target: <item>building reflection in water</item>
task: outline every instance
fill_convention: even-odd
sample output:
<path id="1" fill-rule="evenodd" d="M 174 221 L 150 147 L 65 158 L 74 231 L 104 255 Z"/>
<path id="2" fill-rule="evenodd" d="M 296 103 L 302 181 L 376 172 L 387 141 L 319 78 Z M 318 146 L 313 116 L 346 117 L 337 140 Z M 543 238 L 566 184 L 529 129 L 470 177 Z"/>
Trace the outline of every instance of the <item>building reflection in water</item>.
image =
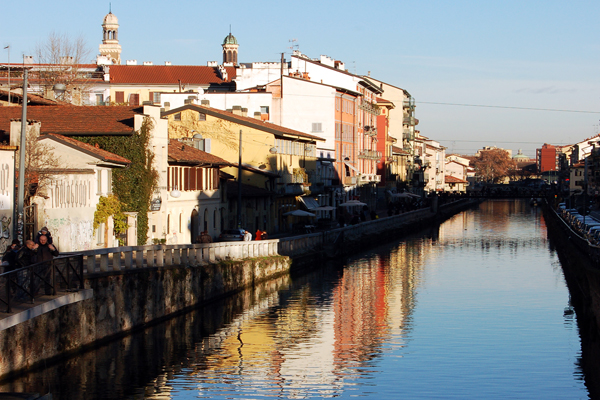
<path id="1" fill-rule="evenodd" d="M 529 208 L 525 202 L 500 202 L 488 201 L 479 210 L 464 212 L 407 240 L 372 250 L 368 255 L 349 259 L 344 266 L 331 264 L 302 277 L 282 278 L 200 310 L 175 319 L 59 365 L 2 386 L 3 391 L 18 388 L 22 390 L 57 393 L 56 398 L 173 398 L 178 393 L 191 391 L 197 397 L 240 397 L 244 394 L 287 398 L 334 397 L 348 395 L 371 377 L 384 353 L 405 348 L 410 341 L 419 290 L 435 273 L 436 261 L 455 252 L 475 252 L 491 262 L 500 256 L 516 257 L 524 248 L 548 248 L 546 236 L 521 227 L 526 225 L 538 233 L 546 229 L 539 210 Z"/>

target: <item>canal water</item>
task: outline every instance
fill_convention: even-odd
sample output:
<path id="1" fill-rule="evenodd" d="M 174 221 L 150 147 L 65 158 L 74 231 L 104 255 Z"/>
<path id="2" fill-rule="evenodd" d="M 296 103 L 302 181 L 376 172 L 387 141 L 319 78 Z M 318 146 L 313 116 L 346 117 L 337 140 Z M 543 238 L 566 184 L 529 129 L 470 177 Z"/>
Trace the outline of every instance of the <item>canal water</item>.
<path id="1" fill-rule="evenodd" d="M 51 392 L 55 399 L 202 399 L 329 398 L 432 399 L 589 399 L 581 366 L 581 345 L 576 316 L 572 309 L 560 262 L 549 240 L 541 211 L 524 201 L 487 201 L 477 208 L 463 212 L 437 226 L 348 259 L 341 265 L 329 265 L 307 275 L 284 277 L 234 297 L 152 327 L 69 360 L 0 385 L 0 391 Z"/>

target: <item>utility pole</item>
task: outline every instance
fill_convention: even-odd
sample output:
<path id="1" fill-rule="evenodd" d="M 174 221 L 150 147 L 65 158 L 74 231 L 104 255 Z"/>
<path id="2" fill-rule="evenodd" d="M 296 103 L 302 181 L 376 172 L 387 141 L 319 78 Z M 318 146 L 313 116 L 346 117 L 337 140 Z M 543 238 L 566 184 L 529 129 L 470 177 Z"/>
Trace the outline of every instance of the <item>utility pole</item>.
<path id="1" fill-rule="evenodd" d="M 17 237 L 22 245 L 23 244 L 24 232 L 24 199 L 25 167 L 25 162 L 27 118 L 27 88 L 28 70 L 24 67 L 23 74 L 23 87 L 22 104 L 21 133 L 19 151 L 18 189 L 17 227 Z"/>
<path id="2" fill-rule="evenodd" d="M 237 210 L 237 226 L 241 229 L 242 202 L 242 131 L 240 128 L 239 135 L 239 150 L 238 173 L 238 189 Z"/>
<path id="3" fill-rule="evenodd" d="M 11 100 L 11 83 L 10 64 L 10 45 L 8 45 L 3 49 L 7 49 L 8 53 L 8 103 L 10 106 Z"/>

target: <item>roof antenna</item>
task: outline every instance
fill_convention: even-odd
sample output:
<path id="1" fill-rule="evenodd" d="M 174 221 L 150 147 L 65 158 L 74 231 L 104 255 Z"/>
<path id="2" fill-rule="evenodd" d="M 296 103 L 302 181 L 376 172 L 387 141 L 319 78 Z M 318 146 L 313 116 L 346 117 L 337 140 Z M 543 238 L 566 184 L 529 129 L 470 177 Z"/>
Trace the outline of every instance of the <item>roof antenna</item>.
<path id="1" fill-rule="evenodd" d="M 111 11 L 111 4 L 109 1 L 109 13 L 113 13 Z"/>
<path id="2" fill-rule="evenodd" d="M 231 23 L 230 25 L 230 29 L 229 32 L 230 30 L 229 35 L 231 35 Z"/>

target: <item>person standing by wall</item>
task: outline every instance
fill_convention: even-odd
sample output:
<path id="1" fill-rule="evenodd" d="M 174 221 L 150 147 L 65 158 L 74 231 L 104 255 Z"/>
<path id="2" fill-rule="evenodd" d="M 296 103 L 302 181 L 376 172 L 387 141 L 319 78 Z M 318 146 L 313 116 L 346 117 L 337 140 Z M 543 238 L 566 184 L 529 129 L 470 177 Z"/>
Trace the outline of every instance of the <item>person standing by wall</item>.
<path id="1" fill-rule="evenodd" d="M 6 265 L 3 272 L 8 272 L 17 269 L 17 255 L 20 248 L 20 243 L 18 239 L 14 239 L 11 245 L 6 250 L 6 251 L 2 257 L 2 262 L 5 262 L 9 265 Z"/>
<path id="2" fill-rule="evenodd" d="M 45 279 L 44 286 L 46 295 L 50 295 L 54 293 L 53 292 L 51 284 L 49 283 L 51 279 L 53 266 L 52 263 L 53 258 L 59 255 L 59 253 L 55 246 L 49 243 L 48 242 L 48 238 L 44 235 L 39 236 L 39 245 L 37 245 L 37 262 L 44 262 L 44 269 L 41 273 Z"/>
<path id="3" fill-rule="evenodd" d="M 58 251 L 54 245 L 50 243 L 48 237 L 42 234 L 39 238 L 39 244 L 37 248 L 37 252 L 38 256 L 37 262 L 50 261 L 55 257 L 59 255 Z"/>

